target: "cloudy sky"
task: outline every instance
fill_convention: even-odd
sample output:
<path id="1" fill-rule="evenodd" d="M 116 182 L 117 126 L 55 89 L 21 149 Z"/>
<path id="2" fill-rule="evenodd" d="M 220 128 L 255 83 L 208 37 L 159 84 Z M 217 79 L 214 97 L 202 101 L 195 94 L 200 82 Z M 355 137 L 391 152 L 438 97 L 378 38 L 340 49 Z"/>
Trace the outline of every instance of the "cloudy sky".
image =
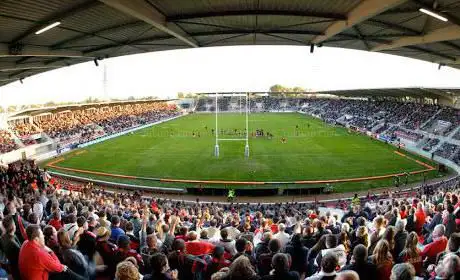
<path id="1" fill-rule="evenodd" d="M 126 98 L 130 96 L 140 97 L 144 96 L 175 97 L 178 92 L 198 92 L 267 91 L 272 84 L 280 84 L 291 87 L 298 86 L 314 90 L 390 87 L 460 87 L 460 70 L 444 67 L 439 72 L 437 65 L 430 63 L 389 55 L 352 50 L 329 48 L 316 48 L 314 54 L 310 54 L 308 47 L 281 46 L 242 46 L 240 47 L 220 47 L 180 50 L 134 55 L 103 60 L 97 68 L 93 62 L 86 63 L 51 71 L 25 79 L 23 84 L 16 82 L 0 88 L 0 104 L 5 107 L 12 104 L 23 104 L 44 103 L 48 101 L 80 101 L 90 97 Z M 104 88 L 104 64 L 107 70 L 107 82 Z"/>

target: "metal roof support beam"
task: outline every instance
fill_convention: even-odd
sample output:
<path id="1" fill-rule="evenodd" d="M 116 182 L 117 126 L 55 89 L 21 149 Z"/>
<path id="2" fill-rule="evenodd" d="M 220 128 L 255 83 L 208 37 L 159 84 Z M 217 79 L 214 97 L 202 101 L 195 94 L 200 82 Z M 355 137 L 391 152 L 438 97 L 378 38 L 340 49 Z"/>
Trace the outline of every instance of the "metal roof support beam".
<path id="1" fill-rule="evenodd" d="M 109 6 L 133 17 L 143 21 L 151 25 L 159 30 L 164 32 L 174 37 L 192 47 L 199 47 L 198 45 L 185 37 L 173 31 L 167 27 L 167 22 L 165 16 L 146 2 L 147 1 L 141 0 L 98 0 Z"/>
<path id="2" fill-rule="evenodd" d="M 84 51 L 84 54 L 88 54 L 107 49 L 118 47 L 121 45 L 134 45 L 151 42 L 172 39 L 172 36 L 164 36 L 160 37 L 156 36 L 157 37 L 145 38 L 137 40 L 120 42 L 120 44 L 111 44 L 103 45 Z M 241 29 L 236 29 L 234 30 L 211 31 L 207 32 L 199 32 L 189 33 L 193 37 L 205 36 L 226 35 L 234 35 L 238 37 L 242 34 L 245 35 L 255 33 L 251 30 Z M 316 36 L 323 34 L 315 31 L 295 30 L 279 30 L 267 29 L 265 30 L 257 30 L 256 33 L 263 34 L 267 33 L 274 34 L 285 34 L 306 35 Z"/>
<path id="3" fill-rule="evenodd" d="M 353 9 L 349 12 L 346 20 L 337 21 L 329 26 L 326 30 L 324 35 L 318 36 L 312 40 L 312 44 L 318 44 L 349 28 L 385 11 L 386 11 L 409 0 L 364 0 Z"/>
<path id="4" fill-rule="evenodd" d="M 29 56 L 48 57 L 84 57 L 83 53 L 79 51 L 65 50 L 53 50 L 47 47 L 44 47 L 28 45 L 17 44 L 13 45 L 4 44 L 0 43 L 0 57 L 25 57 Z"/>
<path id="5" fill-rule="evenodd" d="M 389 44 L 382 44 L 373 48 L 372 51 L 379 51 L 392 49 L 416 45 L 433 43 L 438 42 L 455 40 L 460 39 L 460 27 L 454 25 L 432 31 L 423 36 L 411 36 L 403 37 L 394 41 Z"/>
<path id="6" fill-rule="evenodd" d="M 0 62 L 0 72 L 4 72 L 21 70 L 30 69 L 44 69 L 59 68 L 64 66 L 68 65 L 63 63 L 52 65 L 48 65 L 44 63 L 40 62 L 33 62 L 20 64 L 12 62 Z"/>
<path id="7" fill-rule="evenodd" d="M 167 17 L 167 21 L 171 22 L 187 20 L 199 19 L 213 17 L 241 16 L 265 16 L 263 15 L 272 16 L 284 16 L 313 17 L 330 19 L 341 20 L 345 20 L 348 18 L 346 16 L 341 14 L 327 13 L 316 12 L 302 11 L 290 10 L 292 11 L 274 10 L 235 10 L 233 11 L 211 12 L 197 13 L 187 14 L 183 14 Z"/>

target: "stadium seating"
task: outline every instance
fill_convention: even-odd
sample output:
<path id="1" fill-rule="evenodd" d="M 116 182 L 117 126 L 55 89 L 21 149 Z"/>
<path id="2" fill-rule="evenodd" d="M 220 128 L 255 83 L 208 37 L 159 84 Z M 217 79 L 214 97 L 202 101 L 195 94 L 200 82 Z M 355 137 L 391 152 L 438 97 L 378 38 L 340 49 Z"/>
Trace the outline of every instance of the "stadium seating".
<path id="1" fill-rule="evenodd" d="M 305 279 L 338 279 L 350 271 L 355 271 L 361 279 L 403 279 L 396 276 L 403 272 L 410 280 L 414 277 L 452 279 L 460 273 L 459 199 L 458 178 L 422 186 L 417 190 L 359 197 L 329 205 L 313 203 L 229 204 L 174 201 L 146 196 L 139 192 L 129 193 L 106 192 L 100 187 L 49 176 L 46 170 L 40 171 L 31 161 L 11 165 L 6 169 L 0 168 L 0 187 L 3 198 L 0 202 L 4 210 L 0 248 L 4 254 L 0 271 L 2 275 L 8 273 L 15 279 L 36 279 L 34 275 L 51 279 L 142 279 L 175 279 Z M 45 247 L 40 244 L 41 231 L 44 236 Z M 16 177 L 22 177 L 23 183 L 17 182 Z M 42 261 L 31 261 L 38 258 Z"/>
<path id="2" fill-rule="evenodd" d="M 9 152 L 17 148 L 17 146 L 13 139 L 12 140 L 11 135 L 8 131 L 4 130 L 0 130 L 0 154 Z"/>
<path id="3" fill-rule="evenodd" d="M 178 115 L 177 109 L 160 102 L 161 103 L 123 104 L 115 104 L 79 110 L 67 111 L 64 113 L 55 113 L 43 120 L 35 119 L 35 124 L 52 138 L 62 143 L 70 144 L 71 143 L 81 143 L 89 141 L 102 136 L 112 134 L 135 127 Z"/>

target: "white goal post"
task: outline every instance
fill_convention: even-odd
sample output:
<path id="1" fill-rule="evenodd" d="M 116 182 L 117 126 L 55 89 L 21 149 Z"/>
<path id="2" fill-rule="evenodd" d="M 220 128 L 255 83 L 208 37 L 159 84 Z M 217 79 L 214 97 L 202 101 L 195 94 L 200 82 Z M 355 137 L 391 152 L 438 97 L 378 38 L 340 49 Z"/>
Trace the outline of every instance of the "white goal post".
<path id="1" fill-rule="evenodd" d="M 220 152 L 219 143 L 221 141 L 245 141 L 245 147 L 244 154 L 247 159 L 249 156 L 249 129 L 248 116 L 250 112 L 249 93 L 222 94 L 216 93 L 215 96 L 215 146 L 214 151 L 215 157 L 219 157 Z M 242 96 L 246 98 L 245 112 L 246 132 L 245 138 L 219 138 L 218 121 L 219 106 L 218 99 L 219 95 L 223 96 Z M 241 111 L 241 105 L 240 106 L 240 113 Z M 241 104 L 241 100 L 240 103 Z"/>

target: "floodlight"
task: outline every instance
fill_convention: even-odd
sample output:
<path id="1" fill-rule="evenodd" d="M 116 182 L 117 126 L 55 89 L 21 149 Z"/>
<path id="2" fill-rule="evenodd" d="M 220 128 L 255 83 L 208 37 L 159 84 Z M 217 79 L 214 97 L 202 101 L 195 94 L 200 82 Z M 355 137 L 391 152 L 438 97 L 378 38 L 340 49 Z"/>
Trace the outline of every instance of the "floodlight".
<path id="1" fill-rule="evenodd" d="M 61 22 L 57 21 L 59 22 L 55 22 L 35 32 L 36 35 L 40 34 L 57 26 L 61 24 Z"/>
<path id="2" fill-rule="evenodd" d="M 447 18 L 435 12 L 424 8 L 420 8 L 419 11 L 426 14 L 431 16 L 442 21 L 447 22 L 448 20 Z"/>

